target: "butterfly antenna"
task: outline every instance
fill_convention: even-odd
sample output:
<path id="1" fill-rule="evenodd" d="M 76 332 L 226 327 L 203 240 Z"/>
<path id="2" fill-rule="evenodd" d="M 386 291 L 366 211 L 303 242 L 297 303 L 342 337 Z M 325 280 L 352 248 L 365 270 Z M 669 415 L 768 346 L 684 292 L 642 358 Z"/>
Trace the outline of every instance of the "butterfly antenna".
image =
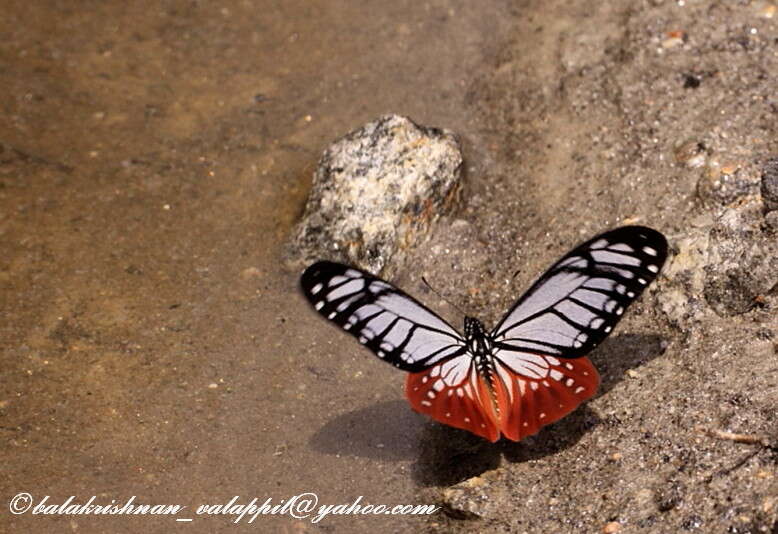
<path id="1" fill-rule="evenodd" d="M 458 311 L 464 316 L 469 316 L 464 311 L 455 304 L 440 293 L 434 288 L 431 285 L 423 275 L 421 278 L 425 285 L 435 294 L 440 298 L 453 307 Z"/>

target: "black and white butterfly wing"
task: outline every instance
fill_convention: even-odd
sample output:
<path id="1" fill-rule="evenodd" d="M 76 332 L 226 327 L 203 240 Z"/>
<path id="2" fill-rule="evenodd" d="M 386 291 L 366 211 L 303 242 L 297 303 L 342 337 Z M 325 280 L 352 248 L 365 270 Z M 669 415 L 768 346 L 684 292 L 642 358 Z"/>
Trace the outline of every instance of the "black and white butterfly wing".
<path id="1" fill-rule="evenodd" d="M 625 226 L 601 234 L 575 248 L 553 265 L 514 305 L 492 332 L 495 345 L 495 356 L 508 366 L 515 369 L 525 366 L 522 353 L 527 353 L 553 357 L 578 358 L 588 353 L 608 335 L 622 317 L 626 309 L 659 273 L 667 256 L 667 242 L 662 234 L 650 228 L 639 226 Z"/>
<path id="2" fill-rule="evenodd" d="M 419 372 L 448 358 L 466 353 L 465 341 L 459 333 L 444 320 L 398 288 L 364 271 L 334 262 L 320 261 L 308 267 L 301 276 L 302 292 L 318 312 L 351 334 L 383 360 L 405 371 Z"/>

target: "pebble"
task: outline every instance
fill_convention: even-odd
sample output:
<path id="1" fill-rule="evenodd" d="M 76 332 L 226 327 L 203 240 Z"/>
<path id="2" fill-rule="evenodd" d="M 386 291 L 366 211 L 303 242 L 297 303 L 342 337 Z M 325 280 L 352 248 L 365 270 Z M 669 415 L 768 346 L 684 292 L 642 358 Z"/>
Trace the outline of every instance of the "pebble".
<path id="1" fill-rule="evenodd" d="M 764 204 L 767 211 L 778 210 L 778 156 L 770 158 L 766 161 L 762 168 L 761 185 L 761 192 Z"/>

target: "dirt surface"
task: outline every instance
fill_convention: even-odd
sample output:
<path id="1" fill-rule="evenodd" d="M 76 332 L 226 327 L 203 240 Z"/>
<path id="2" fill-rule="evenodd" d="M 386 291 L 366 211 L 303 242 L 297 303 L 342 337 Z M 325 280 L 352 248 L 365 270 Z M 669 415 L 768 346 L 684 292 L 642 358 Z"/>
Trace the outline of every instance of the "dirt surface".
<path id="1" fill-rule="evenodd" d="M 8 3 L 0 20 L 0 247 L 0 359 L 0 435 L 3 439 L 0 530 L 50 532 L 408 531 L 517 532 L 774 532 L 778 529 L 776 295 L 756 294 L 768 275 L 742 286 L 715 283 L 718 268 L 684 252 L 714 246 L 721 225 L 751 224 L 761 243 L 776 238 L 763 225 L 758 187 L 763 161 L 778 154 L 778 14 L 769 2 L 680 1 L 608 2 L 328 2 L 290 2 Z M 599 395 L 570 416 L 522 443 L 490 443 L 412 414 L 402 396 L 403 374 L 383 365 L 311 311 L 280 261 L 283 244 L 300 214 L 319 155 L 332 140 L 387 112 L 457 132 L 465 154 L 466 182 L 459 213 L 439 223 L 395 281 L 458 325 L 460 313 L 424 288 L 421 275 L 467 312 L 492 324 L 543 268 L 574 244 L 606 228 L 634 220 L 665 232 L 678 258 L 692 258 L 660 278 L 591 358 L 604 378 Z M 331 516 L 316 524 L 277 513 L 234 525 L 230 516 L 199 517 L 197 505 L 286 499 L 313 491 L 322 503 L 441 504 L 453 490 L 480 518 L 467 520 L 452 510 L 427 517 L 372 515 Z M 164 517 L 9 514 L 8 503 L 21 492 L 56 503 L 87 500 L 184 505 L 191 524 Z"/>

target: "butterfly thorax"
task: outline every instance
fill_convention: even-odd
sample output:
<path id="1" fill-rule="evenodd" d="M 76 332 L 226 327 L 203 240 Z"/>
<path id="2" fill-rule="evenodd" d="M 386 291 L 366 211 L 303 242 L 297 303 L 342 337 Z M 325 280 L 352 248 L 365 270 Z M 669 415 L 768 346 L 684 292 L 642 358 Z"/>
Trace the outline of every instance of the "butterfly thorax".
<path id="1" fill-rule="evenodd" d="M 492 353 L 492 341 L 483 324 L 478 319 L 466 316 L 464 322 L 465 340 L 468 348 L 473 355 L 474 363 L 480 375 L 490 383 L 494 372 L 494 365 Z"/>

